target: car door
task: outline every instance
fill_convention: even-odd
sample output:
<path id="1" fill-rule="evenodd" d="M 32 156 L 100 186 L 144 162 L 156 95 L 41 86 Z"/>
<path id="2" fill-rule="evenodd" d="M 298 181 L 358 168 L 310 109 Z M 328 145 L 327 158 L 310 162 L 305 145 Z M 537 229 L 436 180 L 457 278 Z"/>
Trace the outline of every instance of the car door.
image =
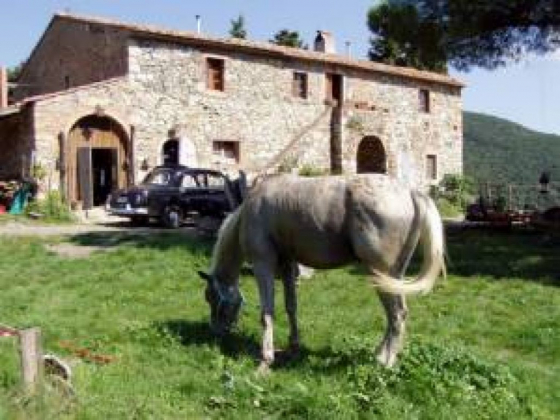
<path id="1" fill-rule="evenodd" d="M 159 170 L 147 186 L 145 187 L 149 189 L 149 196 L 148 203 L 150 215 L 154 217 L 160 217 L 168 204 L 178 199 L 179 191 L 179 184 L 176 178 L 178 175 L 176 171 L 164 168 Z"/>
<path id="2" fill-rule="evenodd" d="M 208 202 L 209 212 L 217 216 L 220 216 L 227 212 L 231 211 L 234 206 L 232 202 L 231 204 L 232 197 L 228 197 L 227 180 L 222 174 L 218 173 L 207 173 L 208 197 Z"/>
<path id="3" fill-rule="evenodd" d="M 185 215 L 189 213 L 194 211 L 198 211 L 199 204 L 201 197 L 201 182 L 198 178 L 195 173 L 190 173 L 186 172 L 182 176 L 180 187 L 180 199 L 182 210 Z"/>

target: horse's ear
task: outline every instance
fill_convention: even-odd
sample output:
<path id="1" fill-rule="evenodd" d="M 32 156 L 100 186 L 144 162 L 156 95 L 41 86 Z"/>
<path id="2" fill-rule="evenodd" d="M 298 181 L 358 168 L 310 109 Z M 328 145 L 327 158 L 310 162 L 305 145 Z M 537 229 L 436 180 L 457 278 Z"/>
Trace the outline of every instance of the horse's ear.
<path id="1" fill-rule="evenodd" d="M 202 271 L 198 271 L 198 275 L 204 280 L 208 282 L 210 282 L 212 280 L 211 276 L 206 273 Z"/>

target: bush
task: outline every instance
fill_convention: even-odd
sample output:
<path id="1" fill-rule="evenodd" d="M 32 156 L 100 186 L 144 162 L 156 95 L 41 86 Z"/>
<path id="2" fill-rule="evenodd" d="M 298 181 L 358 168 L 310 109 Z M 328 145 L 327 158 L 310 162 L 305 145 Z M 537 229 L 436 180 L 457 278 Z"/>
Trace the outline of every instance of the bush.
<path id="1" fill-rule="evenodd" d="M 298 174 L 301 176 L 311 177 L 320 176 L 328 174 L 328 170 L 321 168 L 315 167 L 311 165 L 305 164 L 307 165 L 304 165 L 299 169 Z"/>
<path id="2" fill-rule="evenodd" d="M 445 215 L 445 212 L 452 213 L 447 216 L 456 215 L 462 213 L 466 210 L 466 207 L 473 198 L 475 183 L 470 177 L 453 174 L 446 174 L 437 187 L 433 187 L 430 191 L 430 195 L 434 198 L 441 212 Z"/>
<path id="3" fill-rule="evenodd" d="M 440 198 L 436 200 L 436 205 L 442 217 L 451 218 L 459 216 L 463 214 L 463 210 L 452 203 L 448 199 L 444 198 Z"/>
<path id="4" fill-rule="evenodd" d="M 58 191 L 53 190 L 48 192 L 45 198 L 30 202 L 26 209 L 26 213 L 28 216 L 32 214 L 40 214 L 44 220 L 68 222 L 73 221 L 74 218 L 67 204 Z"/>

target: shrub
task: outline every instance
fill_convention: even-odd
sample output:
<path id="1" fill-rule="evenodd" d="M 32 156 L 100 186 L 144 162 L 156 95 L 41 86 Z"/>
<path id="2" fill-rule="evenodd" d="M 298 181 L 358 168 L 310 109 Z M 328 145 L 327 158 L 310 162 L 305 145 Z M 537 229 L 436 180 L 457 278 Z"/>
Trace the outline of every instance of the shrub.
<path id="1" fill-rule="evenodd" d="M 311 177 L 320 176 L 328 174 L 328 170 L 321 168 L 315 167 L 311 165 L 306 164 L 299 168 L 298 174 L 301 176 Z"/>
<path id="2" fill-rule="evenodd" d="M 470 177 L 453 174 L 446 174 L 437 187 L 431 187 L 430 194 L 435 200 L 442 215 L 447 216 L 455 216 L 464 212 L 468 203 L 472 200 L 474 192 L 475 183 Z"/>
<path id="3" fill-rule="evenodd" d="M 456 217 L 463 214 L 463 210 L 452 203 L 447 199 L 442 197 L 436 200 L 436 205 L 442 217 L 446 217 L 448 218 L 452 217 Z"/>
<path id="4" fill-rule="evenodd" d="M 30 202 L 26 209 L 26 215 L 39 214 L 46 220 L 68 222 L 73 220 L 73 216 L 68 205 L 59 192 L 60 191 L 53 190 L 48 192 L 44 198 Z"/>

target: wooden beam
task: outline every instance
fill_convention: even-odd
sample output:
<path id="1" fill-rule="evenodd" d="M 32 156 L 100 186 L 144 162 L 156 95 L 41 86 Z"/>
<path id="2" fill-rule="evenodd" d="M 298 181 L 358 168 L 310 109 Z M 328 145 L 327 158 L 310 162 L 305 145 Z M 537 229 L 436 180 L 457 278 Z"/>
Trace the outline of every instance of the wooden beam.
<path id="1" fill-rule="evenodd" d="M 20 348 L 22 375 L 22 379 L 25 390 L 29 392 L 35 392 L 37 385 L 42 379 L 42 359 L 41 332 L 39 328 L 31 328 L 19 331 Z"/>

